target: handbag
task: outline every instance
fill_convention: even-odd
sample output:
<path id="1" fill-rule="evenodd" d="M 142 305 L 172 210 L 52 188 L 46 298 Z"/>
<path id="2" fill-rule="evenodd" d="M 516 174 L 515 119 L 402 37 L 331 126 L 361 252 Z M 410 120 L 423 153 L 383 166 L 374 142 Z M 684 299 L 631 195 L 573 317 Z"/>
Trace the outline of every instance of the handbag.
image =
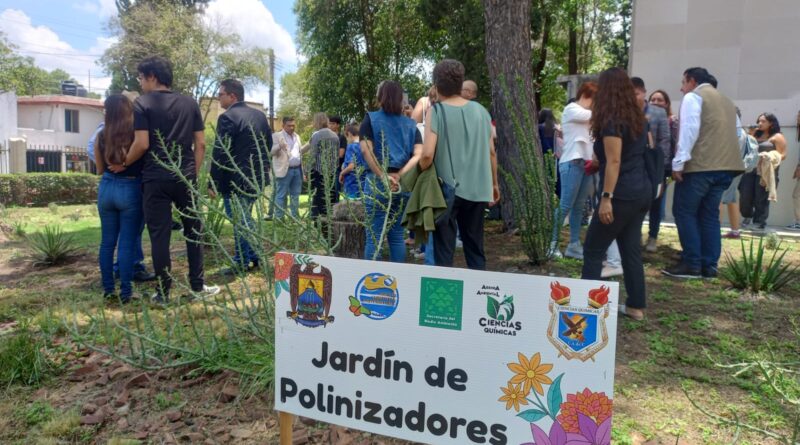
<path id="1" fill-rule="evenodd" d="M 440 185 L 443 197 L 447 206 L 447 211 L 443 212 L 436 218 L 435 223 L 440 224 L 448 219 L 455 200 L 455 192 L 459 184 L 455 177 L 455 174 L 452 159 L 452 154 L 449 142 L 446 121 L 444 118 L 444 108 L 439 102 L 434 105 L 437 111 L 437 116 L 441 116 L 442 122 L 441 131 L 444 142 L 448 150 L 448 156 L 452 179 L 455 186 L 453 186 L 444 181 L 441 174 L 437 178 Z M 435 157 L 438 156 L 438 151 L 433 158 L 435 163 Z"/>
<path id="2" fill-rule="evenodd" d="M 648 141 L 645 148 L 644 158 L 645 168 L 651 183 L 652 190 L 652 194 L 651 198 L 654 200 L 660 198 L 664 190 L 664 179 L 665 165 L 664 167 L 665 156 L 662 150 L 651 146 Z"/>

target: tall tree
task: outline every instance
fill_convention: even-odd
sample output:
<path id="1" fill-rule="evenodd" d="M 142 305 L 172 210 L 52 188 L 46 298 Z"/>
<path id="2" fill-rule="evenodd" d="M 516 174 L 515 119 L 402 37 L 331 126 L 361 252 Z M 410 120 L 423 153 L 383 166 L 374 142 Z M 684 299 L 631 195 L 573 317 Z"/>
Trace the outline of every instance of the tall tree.
<path id="1" fill-rule="evenodd" d="M 158 4 L 169 4 L 200 9 L 206 5 L 210 0 L 130 0 L 115 0 L 116 7 L 120 15 L 126 14 L 134 8 L 138 6 L 149 4 L 149 5 Z"/>
<path id="2" fill-rule="evenodd" d="M 298 39 L 301 52 L 307 57 L 308 91 L 313 109 L 341 115 L 347 118 L 360 118 L 370 107 L 380 80 L 389 79 L 400 81 L 412 98 L 422 94 L 424 87 L 424 73 L 425 29 L 416 11 L 416 0 L 386 0 L 378 2 L 366 0 L 340 0 L 333 2 L 323 2 L 315 0 L 296 0 L 294 8 L 298 21 Z"/>
<path id="3" fill-rule="evenodd" d="M 527 0 L 483 0 L 486 29 L 486 62 L 491 80 L 492 104 L 492 111 L 497 123 L 498 165 L 508 172 L 514 171 L 513 165 L 519 157 L 519 148 L 526 136 L 521 131 L 534 132 L 532 137 L 528 137 L 534 144 L 537 157 L 542 158 L 541 148 L 538 139 L 538 133 L 533 130 L 532 120 L 536 119 L 537 111 L 532 94 L 533 88 L 531 63 L 530 14 L 531 1 Z M 510 199 L 510 189 L 504 177 L 500 186 L 505 197 L 502 211 L 504 220 L 510 225 L 513 220 L 513 204 Z M 543 178 L 540 191 L 548 193 L 547 181 Z M 549 213 L 549 207 L 541 210 Z"/>
<path id="4" fill-rule="evenodd" d="M 268 82 L 268 62 L 272 50 L 244 47 L 238 35 L 225 24 L 214 20 L 204 20 L 192 6 L 157 1 L 150 4 L 138 4 L 125 14 L 111 20 L 109 27 L 118 40 L 103 55 L 101 62 L 112 75 L 112 91 L 130 90 L 139 91 L 136 67 L 139 61 L 149 56 L 160 55 L 170 60 L 173 66 L 173 89 L 198 99 L 212 95 L 222 79 L 229 77 L 237 78 L 249 87 Z"/>
<path id="5" fill-rule="evenodd" d="M 297 71 L 292 73 L 285 73 L 281 78 L 281 87 L 279 99 L 278 115 L 278 119 L 288 116 L 294 117 L 297 125 L 297 132 L 304 135 L 310 129 L 313 113 L 310 107 L 310 100 L 308 94 L 307 66 L 301 64 Z"/>

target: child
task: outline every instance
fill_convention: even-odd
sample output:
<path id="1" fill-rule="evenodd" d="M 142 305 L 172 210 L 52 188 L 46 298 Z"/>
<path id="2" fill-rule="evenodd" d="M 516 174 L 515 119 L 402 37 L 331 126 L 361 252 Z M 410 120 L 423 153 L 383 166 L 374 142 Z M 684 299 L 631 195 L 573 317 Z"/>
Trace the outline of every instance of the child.
<path id="1" fill-rule="evenodd" d="M 363 176 L 365 172 L 366 165 L 362 156 L 360 146 L 358 125 L 351 124 L 346 127 L 345 134 L 348 143 L 345 154 L 343 164 L 343 168 L 339 176 L 339 182 L 343 184 L 343 190 L 346 199 L 360 199 L 363 188 Z"/>

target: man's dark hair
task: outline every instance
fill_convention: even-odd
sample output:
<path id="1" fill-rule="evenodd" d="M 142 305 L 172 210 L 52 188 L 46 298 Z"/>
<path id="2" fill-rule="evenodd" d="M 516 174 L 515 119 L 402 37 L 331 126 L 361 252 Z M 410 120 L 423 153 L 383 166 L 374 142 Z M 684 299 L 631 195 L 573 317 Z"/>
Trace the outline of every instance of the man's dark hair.
<path id="1" fill-rule="evenodd" d="M 684 72 L 684 76 L 688 79 L 694 80 L 698 85 L 705 83 L 710 83 L 710 78 L 712 77 L 706 69 L 701 67 L 693 67 L 688 69 Z"/>
<path id="2" fill-rule="evenodd" d="M 288 123 L 289 122 L 295 121 L 295 118 L 291 116 L 285 116 L 282 118 L 282 122 L 284 125 Z"/>
<path id="3" fill-rule="evenodd" d="M 708 83 L 710 84 L 715 88 L 719 87 L 718 86 L 718 82 L 715 76 L 709 74 L 708 79 Z"/>
<path id="4" fill-rule="evenodd" d="M 634 89 L 646 90 L 645 84 L 642 78 L 638 77 L 632 77 L 631 80 L 632 86 L 633 84 Z"/>
<path id="5" fill-rule="evenodd" d="M 244 97 L 245 93 L 244 91 L 244 87 L 240 81 L 233 79 L 226 79 L 220 82 L 220 87 L 224 88 L 226 93 L 235 95 L 238 101 L 244 101 Z"/>
<path id="6" fill-rule="evenodd" d="M 340 116 L 337 116 L 333 115 L 335 116 L 330 116 L 328 119 L 330 123 L 335 123 L 341 126 L 342 120 Z"/>
<path id="7" fill-rule="evenodd" d="M 141 60 L 137 66 L 137 70 L 142 76 L 147 77 L 154 76 L 159 83 L 160 84 L 169 88 L 172 86 L 173 76 L 172 64 L 165 58 L 158 56 L 152 56 Z"/>
<path id="8" fill-rule="evenodd" d="M 445 97 L 460 95 L 465 75 L 465 69 L 462 63 L 453 59 L 445 59 L 436 64 L 433 71 L 433 81 L 439 95 Z"/>
<path id="9" fill-rule="evenodd" d="M 382 109 L 385 113 L 398 115 L 402 114 L 403 108 L 403 91 L 401 86 L 398 82 L 387 80 L 382 83 L 378 93 L 377 99 Z"/>

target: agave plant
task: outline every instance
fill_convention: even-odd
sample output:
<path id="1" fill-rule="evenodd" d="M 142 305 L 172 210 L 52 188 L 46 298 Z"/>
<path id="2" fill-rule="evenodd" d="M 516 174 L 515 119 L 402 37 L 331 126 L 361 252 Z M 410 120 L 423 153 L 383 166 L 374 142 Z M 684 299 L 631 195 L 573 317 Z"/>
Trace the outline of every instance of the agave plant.
<path id="1" fill-rule="evenodd" d="M 783 260 L 788 249 L 780 250 L 780 242 L 776 247 L 771 256 L 767 259 L 765 255 L 764 238 L 760 237 L 756 248 L 754 239 L 750 240 L 748 248 L 745 244 L 745 240 L 741 241 L 742 256 L 736 260 L 730 253 L 726 251 L 726 266 L 720 271 L 720 275 L 738 289 L 747 289 L 754 293 L 768 292 L 775 292 L 790 282 L 800 265 L 783 264 Z"/>
<path id="2" fill-rule="evenodd" d="M 51 266 L 60 264 L 79 250 L 78 246 L 73 235 L 63 231 L 60 226 L 54 226 L 48 225 L 40 232 L 36 232 L 29 235 L 28 238 L 34 251 L 34 256 L 36 260 L 36 264 Z"/>

